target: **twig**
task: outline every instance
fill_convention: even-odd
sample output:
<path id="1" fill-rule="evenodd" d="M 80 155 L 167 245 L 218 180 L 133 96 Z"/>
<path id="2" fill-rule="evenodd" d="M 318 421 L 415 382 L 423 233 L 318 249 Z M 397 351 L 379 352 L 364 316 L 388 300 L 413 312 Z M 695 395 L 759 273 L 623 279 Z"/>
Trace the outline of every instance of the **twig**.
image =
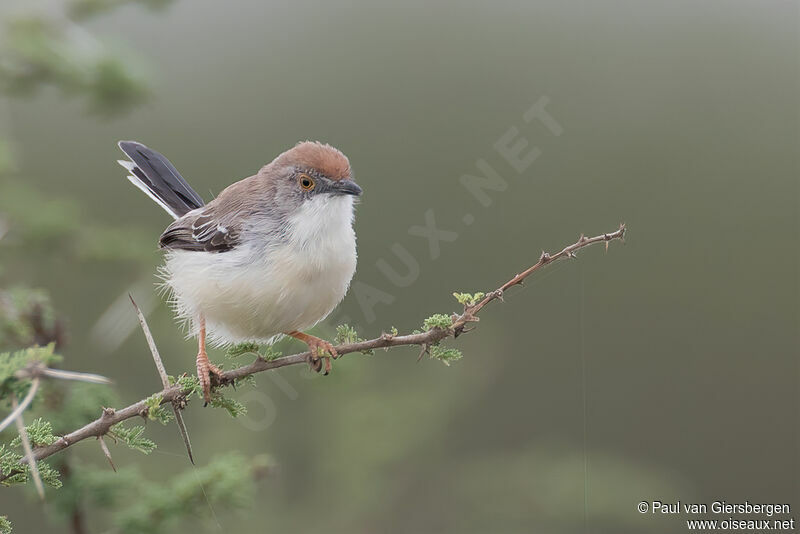
<path id="1" fill-rule="evenodd" d="M 22 411 L 20 411 L 15 418 L 15 420 L 25 456 L 24 457 L 27 461 L 30 473 L 34 481 L 35 486 L 40 499 L 44 500 L 44 487 L 38 470 L 38 466 L 24 422 Z M 16 396 L 12 394 L 11 398 L 12 407 L 16 413 L 18 406 Z"/>
<path id="2" fill-rule="evenodd" d="M 407 345 L 414 345 L 424 347 L 430 346 L 446 338 L 455 337 L 465 332 L 465 326 L 469 323 L 477 322 L 477 313 L 490 302 L 494 300 L 502 300 L 504 291 L 513 286 L 519 284 L 534 272 L 559 259 L 566 257 L 573 257 L 577 250 L 596 243 L 623 239 L 626 230 L 625 225 L 620 225 L 619 229 L 614 232 L 587 238 L 583 236 L 575 243 L 552 255 L 543 253 L 538 262 L 529 268 L 515 276 L 473 306 L 466 306 L 462 314 L 453 316 L 452 325 L 446 328 L 435 327 L 424 332 L 399 336 L 393 335 L 386 335 L 370 340 L 341 344 L 334 348 L 340 356 L 373 349 Z M 112 426 L 131 418 L 138 417 L 147 406 L 144 399 L 119 410 L 104 410 L 101 417 L 70 433 L 50 445 L 38 448 L 34 452 L 34 458 L 39 461 L 90 437 L 105 435 Z M 236 380 L 261 372 L 297 364 L 304 364 L 310 355 L 308 351 L 271 360 L 258 359 L 252 363 L 223 373 L 222 378 L 213 380 L 214 386 L 220 387 L 232 385 Z M 185 393 L 177 383 L 163 389 L 160 393 L 163 403 L 178 401 L 185 398 Z M 0 482 L 13 475 L 0 475 Z"/>
<path id="3" fill-rule="evenodd" d="M 135 310 L 149 348 L 151 353 L 164 389 L 168 388 L 170 386 L 168 376 L 164 365 L 159 353 L 152 334 L 142 313 L 132 296 L 129 293 L 129 298 Z"/>
<path id="4" fill-rule="evenodd" d="M 39 386 L 40 381 L 38 377 L 34 377 L 27 393 L 22 402 L 11 410 L 13 411 L 0 423 L 0 431 L 2 431 L 14 421 L 28 406 L 34 398 Z M 14 405 L 16 405 L 16 400 L 14 400 Z"/>
<path id="5" fill-rule="evenodd" d="M 133 298 L 129 293 L 130 300 L 135 310 L 142 329 L 162 383 L 162 387 L 166 390 L 170 387 L 169 378 L 151 332 L 144 316 Z M 182 417 L 181 409 L 173 402 L 172 407 L 176 423 L 186 448 L 191 463 L 194 464 L 192 448 L 187 429 L 184 421 Z"/>

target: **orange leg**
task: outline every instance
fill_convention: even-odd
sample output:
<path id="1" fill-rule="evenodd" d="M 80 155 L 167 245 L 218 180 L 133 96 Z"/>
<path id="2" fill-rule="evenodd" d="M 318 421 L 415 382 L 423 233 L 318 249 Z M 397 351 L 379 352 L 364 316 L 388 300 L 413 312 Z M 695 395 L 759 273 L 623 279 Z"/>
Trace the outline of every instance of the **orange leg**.
<path id="1" fill-rule="evenodd" d="M 210 362 L 206 350 L 206 329 L 204 317 L 200 316 L 198 319 L 199 328 L 198 339 L 198 352 L 196 360 L 197 373 L 203 392 L 204 400 L 206 405 L 211 401 L 211 385 L 210 374 L 213 374 L 219 378 L 223 374 L 222 370 Z"/>
<path id="2" fill-rule="evenodd" d="M 298 331 L 286 332 L 286 334 L 307 344 L 311 355 L 308 361 L 310 367 L 319 373 L 322 369 L 322 363 L 321 358 L 325 359 L 324 370 L 326 376 L 331 370 L 331 358 L 336 359 L 338 354 L 332 344 L 320 338 Z"/>

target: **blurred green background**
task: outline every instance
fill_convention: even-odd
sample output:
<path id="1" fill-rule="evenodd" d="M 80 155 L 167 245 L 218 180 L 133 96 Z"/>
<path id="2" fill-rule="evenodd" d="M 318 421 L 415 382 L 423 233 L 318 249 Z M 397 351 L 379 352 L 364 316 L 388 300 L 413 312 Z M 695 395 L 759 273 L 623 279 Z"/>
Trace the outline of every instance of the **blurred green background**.
<path id="1" fill-rule="evenodd" d="M 0 102 L 0 136 L 13 168 L 0 175 L 0 285 L 24 284 L 48 291 L 68 330 L 64 367 L 109 375 L 125 405 L 160 387 L 146 345 L 124 296 L 131 290 L 145 309 L 170 373 L 192 371 L 195 351 L 154 291 L 158 236 L 170 218 L 125 180 L 116 140 L 136 139 L 164 153 L 206 199 L 300 140 L 318 138 L 347 153 L 365 193 L 356 218 L 360 260 L 354 283 L 380 290 L 379 302 L 367 309 L 351 294 L 318 332 L 326 336 L 345 318 L 369 338 L 392 326 L 409 331 L 431 313 L 457 311 L 451 292 L 492 289 L 536 260 L 540 253 L 628 223 L 627 243 L 584 250 L 578 260 L 549 267 L 483 313 L 479 330 L 456 340 L 466 357 L 449 367 L 404 348 L 338 360 L 330 378 L 313 376 L 298 366 L 257 377 L 258 387 L 233 394 L 250 409 L 240 421 L 194 403 L 185 414 L 199 464 L 228 451 L 271 455 L 279 469 L 257 483 L 254 507 L 205 509 L 194 525 L 206 532 L 461 533 L 685 532 L 684 516 L 659 517 L 635 511 L 640 500 L 790 503 L 798 509 L 798 426 L 798 3 L 786 1 L 639 2 L 635 1 L 366 2 L 157 1 L 128 3 L 90 18 L 64 16 L 65 2 L 4 1 L 0 13 L 6 39 L 15 20 L 30 14 L 55 20 L 67 45 L 54 56 L 92 58 L 109 52 L 122 63 L 88 86 L 23 70 L 29 83 L 7 88 Z M 156 483 L 189 466 L 175 427 L 147 426 L 160 448 L 148 458 L 114 447 L 116 464 L 135 466 Z M 69 532 L 69 524 L 23 490 L 0 488 L 0 513 L 9 515 L 18 532 Z M 512 126 L 542 153 L 522 174 L 513 169 L 493 146 Z M 481 205 L 459 181 L 484 158 L 507 182 L 506 191 L 488 191 L 490 206 Z M 423 223 L 430 209 L 439 228 L 458 233 L 433 259 L 427 241 L 408 232 Z M 401 274 L 407 270 L 392 250 L 398 243 L 413 256 L 420 272 L 400 288 L 378 266 L 382 259 Z M 543 97 L 563 132 L 556 136 L 538 120 L 526 124 L 522 114 Z M 88 441 L 72 448 L 78 461 L 102 466 L 104 459 Z M 104 510 L 87 512 L 91 533 L 104 531 Z"/>

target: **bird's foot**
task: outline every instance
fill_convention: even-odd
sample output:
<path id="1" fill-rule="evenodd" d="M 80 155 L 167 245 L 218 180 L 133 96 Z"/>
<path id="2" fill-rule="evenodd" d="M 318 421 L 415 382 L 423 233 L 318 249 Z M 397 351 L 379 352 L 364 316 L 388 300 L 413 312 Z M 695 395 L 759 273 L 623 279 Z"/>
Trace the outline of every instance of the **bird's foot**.
<path id="1" fill-rule="evenodd" d="M 324 375 L 328 375 L 331 370 L 331 359 L 335 359 L 339 356 L 333 345 L 327 341 L 317 337 L 297 331 L 294 331 L 287 334 L 293 337 L 304 342 L 308 346 L 310 354 L 306 359 L 311 369 L 317 372 L 322 372 L 324 367 Z"/>
<path id="2" fill-rule="evenodd" d="M 211 374 L 221 379 L 224 373 L 220 368 L 210 362 L 206 351 L 202 350 L 198 352 L 196 361 L 197 369 L 197 375 L 203 392 L 204 402 L 204 406 L 207 406 L 211 399 Z"/>

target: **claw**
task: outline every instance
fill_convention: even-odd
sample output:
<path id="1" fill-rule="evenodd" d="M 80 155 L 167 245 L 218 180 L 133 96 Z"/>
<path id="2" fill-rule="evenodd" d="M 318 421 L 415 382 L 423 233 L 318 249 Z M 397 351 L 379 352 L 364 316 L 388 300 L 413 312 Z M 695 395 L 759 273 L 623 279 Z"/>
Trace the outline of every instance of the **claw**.
<path id="1" fill-rule="evenodd" d="M 323 372 L 324 375 L 328 375 L 332 370 L 331 359 L 336 359 L 339 355 L 332 344 L 322 339 L 297 331 L 287 333 L 291 336 L 304 342 L 308 346 L 310 353 L 307 360 L 311 369 L 317 372 Z M 324 365 L 322 361 L 324 358 Z"/>
<path id="2" fill-rule="evenodd" d="M 203 392 L 204 402 L 204 406 L 207 406 L 211 399 L 211 376 L 212 374 L 219 379 L 223 377 L 223 371 L 209 361 L 208 356 L 205 350 L 199 350 L 196 361 L 197 369 L 197 375 Z"/>

